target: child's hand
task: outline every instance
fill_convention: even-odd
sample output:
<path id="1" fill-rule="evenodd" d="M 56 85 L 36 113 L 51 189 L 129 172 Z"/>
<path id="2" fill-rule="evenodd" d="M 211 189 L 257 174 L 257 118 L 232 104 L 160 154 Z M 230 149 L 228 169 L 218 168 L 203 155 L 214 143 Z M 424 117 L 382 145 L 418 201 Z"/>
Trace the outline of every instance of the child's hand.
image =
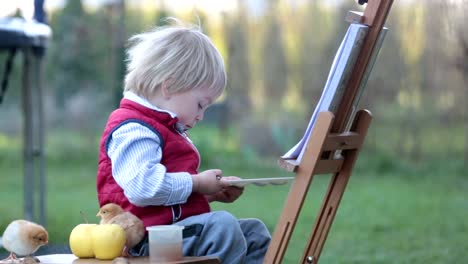
<path id="1" fill-rule="evenodd" d="M 231 203 L 238 199 L 243 192 L 244 188 L 242 187 L 231 186 L 228 182 L 228 180 L 239 180 L 240 178 L 233 176 L 229 176 L 225 177 L 222 177 L 220 181 L 223 186 L 222 190 L 212 195 L 207 195 L 207 197 L 210 202 L 215 201 L 226 203 Z"/>
<path id="2" fill-rule="evenodd" d="M 196 192 L 204 194 L 213 194 L 218 192 L 222 190 L 223 186 L 221 183 L 220 178 L 222 171 L 218 169 L 210 169 L 212 170 L 207 170 L 200 173 L 196 175 L 192 175 L 193 185 L 193 192 Z"/>

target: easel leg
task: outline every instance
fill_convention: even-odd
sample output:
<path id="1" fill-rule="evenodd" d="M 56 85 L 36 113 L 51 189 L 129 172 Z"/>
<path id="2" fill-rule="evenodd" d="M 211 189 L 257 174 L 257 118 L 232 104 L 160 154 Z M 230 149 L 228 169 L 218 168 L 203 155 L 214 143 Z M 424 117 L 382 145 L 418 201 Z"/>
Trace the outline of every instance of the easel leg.
<path id="1" fill-rule="evenodd" d="M 317 263 L 322 249 L 335 216 L 341 199 L 344 192 L 351 173 L 340 172 L 332 177 L 332 178 L 318 217 L 316 221 L 312 236 L 309 240 L 303 259 L 303 263 Z M 349 165 L 345 163 L 344 167 Z"/>
<path id="2" fill-rule="evenodd" d="M 310 238 L 302 259 L 302 263 L 317 263 L 321 252 L 337 211 L 338 207 L 347 185 L 349 179 L 358 156 L 360 148 L 356 149 L 348 150 L 343 153 L 345 157 L 345 161 L 341 170 L 332 177 L 331 181 L 324 200 L 321 207 L 319 215 L 314 226 L 313 232 Z M 371 114 L 367 111 L 363 110 L 358 112 L 351 130 L 365 137 L 372 118 Z"/>
<path id="3" fill-rule="evenodd" d="M 316 125 L 312 133 L 313 142 L 308 142 L 306 151 L 302 160 L 296 172 L 296 176 L 287 198 L 284 208 L 274 232 L 273 237 L 265 258 L 264 263 L 271 263 L 280 264 L 287 248 L 291 235 L 296 223 L 313 177 L 316 166 L 320 159 L 320 155 L 322 151 L 323 143 L 326 140 L 334 118 L 332 113 L 328 112 L 319 115 Z"/>

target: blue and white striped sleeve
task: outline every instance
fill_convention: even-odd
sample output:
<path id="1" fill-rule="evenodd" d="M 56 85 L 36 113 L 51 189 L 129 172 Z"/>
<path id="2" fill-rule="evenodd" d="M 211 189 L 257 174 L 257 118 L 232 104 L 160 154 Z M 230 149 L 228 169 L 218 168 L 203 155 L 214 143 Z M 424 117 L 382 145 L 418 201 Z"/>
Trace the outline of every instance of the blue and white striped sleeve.
<path id="1" fill-rule="evenodd" d="M 107 153 L 112 162 L 112 173 L 115 180 L 131 203 L 138 206 L 163 205 L 168 206 L 176 204 L 185 203 L 192 191 L 192 179 L 190 174 L 186 172 L 166 173 L 166 167 L 160 163 L 162 156 L 161 140 L 159 135 L 144 125 L 136 122 L 130 122 L 121 126 L 112 133 L 111 138 L 108 144 Z"/>

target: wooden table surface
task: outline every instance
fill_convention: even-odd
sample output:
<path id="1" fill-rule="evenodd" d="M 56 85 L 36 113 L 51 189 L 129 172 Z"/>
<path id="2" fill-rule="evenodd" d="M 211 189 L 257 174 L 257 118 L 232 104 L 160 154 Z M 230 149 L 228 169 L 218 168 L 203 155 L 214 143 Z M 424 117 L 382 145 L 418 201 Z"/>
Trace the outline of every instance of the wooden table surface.
<path id="1" fill-rule="evenodd" d="M 113 260 L 115 261 L 110 260 L 106 261 L 92 258 L 84 259 L 78 259 L 75 255 L 71 254 L 54 254 L 50 255 L 35 256 L 43 263 L 46 264 L 157 264 L 154 262 L 150 262 L 149 257 L 142 257 L 120 258 Z M 177 263 L 183 264 L 184 263 L 197 263 L 216 264 L 220 263 L 219 258 L 209 257 L 185 257 L 181 260 L 176 262 L 165 262 L 174 264 Z"/>

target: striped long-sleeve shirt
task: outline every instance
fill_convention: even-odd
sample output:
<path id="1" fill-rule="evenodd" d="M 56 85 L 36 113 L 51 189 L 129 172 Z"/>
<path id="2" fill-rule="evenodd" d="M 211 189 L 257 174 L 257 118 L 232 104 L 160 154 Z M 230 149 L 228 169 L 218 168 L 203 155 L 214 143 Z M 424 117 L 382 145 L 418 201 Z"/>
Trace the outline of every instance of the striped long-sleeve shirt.
<path id="1" fill-rule="evenodd" d="M 138 206 L 161 205 L 171 205 L 185 203 L 192 191 L 192 179 L 190 174 L 186 172 L 167 173 L 165 166 L 160 163 L 162 156 L 162 151 L 160 139 L 157 135 L 148 128 L 140 124 L 134 122 L 130 122 L 121 126 L 113 132 L 108 146 L 107 153 L 112 162 L 112 173 L 115 180 L 131 203 Z M 146 100 L 130 92 L 125 92 L 124 98 L 135 102 L 144 106 L 158 111 L 167 112 L 174 118 L 175 114 L 158 108 L 152 105 Z"/>

